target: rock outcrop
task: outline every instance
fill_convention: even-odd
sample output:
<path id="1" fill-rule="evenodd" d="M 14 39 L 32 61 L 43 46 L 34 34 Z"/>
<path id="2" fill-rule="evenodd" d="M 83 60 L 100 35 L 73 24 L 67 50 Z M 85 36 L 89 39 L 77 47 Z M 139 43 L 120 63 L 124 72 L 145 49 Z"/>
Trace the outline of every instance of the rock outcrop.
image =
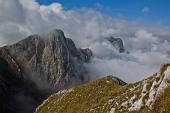
<path id="1" fill-rule="evenodd" d="M 125 51 L 122 39 L 118 38 L 115 38 L 111 36 L 111 37 L 106 38 L 113 46 L 117 51 L 121 53 Z"/>

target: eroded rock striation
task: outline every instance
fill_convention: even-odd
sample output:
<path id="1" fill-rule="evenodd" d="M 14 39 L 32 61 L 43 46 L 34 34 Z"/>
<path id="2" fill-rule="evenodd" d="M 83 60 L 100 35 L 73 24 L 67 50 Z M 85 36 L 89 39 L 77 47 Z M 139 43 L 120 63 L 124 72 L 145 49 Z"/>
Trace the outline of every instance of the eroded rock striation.
<path id="1" fill-rule="evenodd" d="M 7 46 L 0 48 L 0 66 L 4 68 L 0 68 L 0 92 L 1 96 L 0 98 L 0 102 L 7 103 L 0 107 L 0 111 L 3 113 L 30 113 L 34 111 L 38 104 L 42 103 L 42 100 L 49 96 L 51 93 L 83 83 L 88 81 L 89 77 L 87 71 L 83 65 L 85 63 L 89 61 L 92 55 L 92 51 L 89 49 L 77 49 L 74 43 L 71 39 L 65 37 L 62 30 L 55 29 L 45 36 L 32 35 L 25 39 L 13 45 Z M 13 107 L 9 106 L 12 105 Z M 7 108 L 10 107 L 11 109 Z"/>
<path id="2" fill-rule="evenodd" d="M 30 36 L 26 39 L 21 41 L 16 44 L 9 46 L 5 47 L 5 48 L 14 59 L 18 62 L 21 67 L 23 71 L 24 75 L 25 78 L 30 77 L 30 79 L 34 78 L 34 77 L 38 78 L 43 82 L 48 84 L 50 88 L 59 89 L 70 87 L 77 84 L 84 82 L 88 80 L 88 76 L 86 73 L 86 71 L 83 66 L 83 63 L 89 61 L 92 54 L 91 50 L 87 49 L 88 51 L 81 49 L 77 49 L 74 43 L 71 39 L 65 37 L 63 31 L 59 30 L 56 29 L 49 33 L 49 34 L 42 38 L 38 35 L 34 35 Z"/>

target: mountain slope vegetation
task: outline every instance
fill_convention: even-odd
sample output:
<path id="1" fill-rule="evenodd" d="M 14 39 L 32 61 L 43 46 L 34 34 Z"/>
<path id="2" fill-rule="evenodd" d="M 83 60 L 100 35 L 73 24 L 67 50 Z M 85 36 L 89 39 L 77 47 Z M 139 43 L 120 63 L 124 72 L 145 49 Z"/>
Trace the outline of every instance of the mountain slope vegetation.
<path id="1" fill-rule="evenodd" d="M 48 99 L 43 102 L 43 104 L 38 107 L 35 113 L 126 113 L 148 113 L 159 113 L 163 112 L 167 113 L 169 110 L 170 96 L 169 92 L 170 86 L 169 88 L 170 82 L 170 64 L 164 64 L 159 71 L 152 76 L 148 78 L 133 84 L 127 84 L 121 80 L 112 76 L 108 76 L 95 81 L 91 81 L 90 83 L 84 84 L 67 90 L 59 91 L 59 92 L 55 94 L 50 96 Z"/>

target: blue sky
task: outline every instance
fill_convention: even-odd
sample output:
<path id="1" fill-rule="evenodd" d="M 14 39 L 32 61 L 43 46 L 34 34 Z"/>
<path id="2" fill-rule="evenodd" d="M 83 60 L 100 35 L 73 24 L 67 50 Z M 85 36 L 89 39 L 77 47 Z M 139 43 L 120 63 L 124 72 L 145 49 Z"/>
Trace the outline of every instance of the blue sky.
<path id="1" fill-rule="evenodd" d="M 97 10 L 101 12 L 106 15 L 108 15 L 114 17 L 121 17 L 126 19 L 132 21 L 142 22 L 151 24 L 170 25 L 170 0 L 37 0 L 40 4 L 47 5 L 51 4 L 52 3 L 57 2 L 61 3 L 64 7 L 64 8 L 69 10 L 70 9 L 88 8 L 92 8 Z"/>

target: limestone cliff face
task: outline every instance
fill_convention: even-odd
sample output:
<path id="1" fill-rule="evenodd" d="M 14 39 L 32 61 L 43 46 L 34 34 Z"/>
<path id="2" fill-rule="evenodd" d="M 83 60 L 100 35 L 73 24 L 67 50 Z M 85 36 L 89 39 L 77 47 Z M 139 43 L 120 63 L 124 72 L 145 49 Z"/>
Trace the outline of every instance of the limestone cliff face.
<path id="1" fill-rule="evenodd" d="M 11 46 L 5 47 L 8 52 L 9 50 L 9 53 L 19 64 L 23 70 L 25 76 L 23 77 L 28 77 L 32 78 L 32 76 L 33 76 L 37 78 L 41 81 L 48 84 L 50 88 L 59 89 L 61 89 L 73 86 L 74 85 L 79 84 L 88 80 L 88 76 L 83 66 L 83 62 L 88 62 L 92 54 L 91 50 L 87 51 L 86 51 L 82 49 L 77 49 L 73 41 L 72 40 L 65 37 L 63 31 L 59 30 L 53 30 L 53 31 L 46 35 L 45 37 L 41 38 L 40 36 L 36 35 L 29 36 L 27 39 L 23 40 L 18 43 Z"/>
<path id="2" fill-rule="evenodd" d="M 45 36 L 34 35 L 30 36 L 23 40 L 13 45 L 7 46 L 0 48 L 0 104 L 3 106 L 0 106 L 0 113 L 32 113 L 39 104 L 52 93 L 56 92 L 59 90 L 71 87 L 88 81 L 88 75 L 86 69 L 82 64 L 89 61 L 92 54 L 90 49 L 77 49 L 74 43 L 71 39 L 65 37 L 63 31 L 55 29 Z"/>

